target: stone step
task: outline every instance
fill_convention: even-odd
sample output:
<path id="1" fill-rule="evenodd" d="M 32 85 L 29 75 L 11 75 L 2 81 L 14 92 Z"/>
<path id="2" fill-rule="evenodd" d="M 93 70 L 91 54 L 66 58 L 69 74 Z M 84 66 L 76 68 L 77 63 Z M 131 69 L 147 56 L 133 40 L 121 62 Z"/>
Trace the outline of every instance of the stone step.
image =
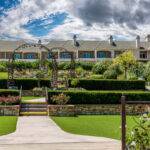
<path id="1" fill-rule="evenodd" d="M 19 111 L 24 112 L 46 112 L 47 110 L 47 108 L 21 108 L 21 110 Z"/>
<path id="2" fill-rule="evenodd" d="M 47 116 L 47 112 L 20 112 L 20 115 L 23 116 Z"/>
<path id="3" fill-rule="evenodd" d="M 47 104 L 21 104 L 21 108 L 47 108 Z"/>

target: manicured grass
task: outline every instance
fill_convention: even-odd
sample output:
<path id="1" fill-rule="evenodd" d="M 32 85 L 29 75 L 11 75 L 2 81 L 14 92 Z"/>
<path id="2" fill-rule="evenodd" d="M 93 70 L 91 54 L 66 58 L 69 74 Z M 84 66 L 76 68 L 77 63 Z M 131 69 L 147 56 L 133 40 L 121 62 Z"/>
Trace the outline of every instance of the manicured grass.
<path id="1" fill-rule="evenodd" d="M 116 139 L 120 139 L 121 137 L 121 119 L 119 115 L 87 115 L 89 116 L 82 115 L 84 116 L 72 117 L 52 117 L 53 120 L 64 130 L 71 133 L 84 135 L 88 135 L 106 137 Z M 127 130 L 130 131 L 135 124 L 134 119 L 133 121 L 133 116 L 127 116 Z M 137 118 L 136 116 L 135 118 Z"/>
<path id="2" fill-rule="evenodd" d="M 17 117 L 13 116 L 6 116 L 8 117 L 4 116 L 1 116 L 0 119 L 0 135 L 4 135 L 14 132 L 16 129 Z"/>
<path id="3" fill-rule="evenodd" d="M 0 79 L 7 79 L 8 77 L 8 73 L 6 72 L 0 72 Z"/>
<path id="4" fill-rule="evenodd" d="M 22 97 L 22 99 L 23 101 L 36 99 L 41 98 L 43 97 L 33 96 L 24 96 L 26 97 Z"/>

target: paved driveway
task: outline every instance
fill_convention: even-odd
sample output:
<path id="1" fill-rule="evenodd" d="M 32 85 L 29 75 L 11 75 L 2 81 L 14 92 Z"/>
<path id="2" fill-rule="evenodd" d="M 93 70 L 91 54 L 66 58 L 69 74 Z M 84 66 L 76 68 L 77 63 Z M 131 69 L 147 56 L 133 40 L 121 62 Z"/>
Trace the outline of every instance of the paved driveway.
<path id="1" fill-rule="evenodd" d="M 67 133 L 60 129 L 49 117 L 45 116 L 30 116 L 28 117 L 19 117 L 18 119 L 17 128 L 16 132 L 13 133 L 5 136 L 1 136 L 0 139 L 0 150 L 17 150 L 15 149 L 24 150 L 28 150 L 32 149 L 41 150 L 93 150 L 119 150 L 120 148 L 120 142 L 116 140 L 101 137 L 83 136 Z"/>

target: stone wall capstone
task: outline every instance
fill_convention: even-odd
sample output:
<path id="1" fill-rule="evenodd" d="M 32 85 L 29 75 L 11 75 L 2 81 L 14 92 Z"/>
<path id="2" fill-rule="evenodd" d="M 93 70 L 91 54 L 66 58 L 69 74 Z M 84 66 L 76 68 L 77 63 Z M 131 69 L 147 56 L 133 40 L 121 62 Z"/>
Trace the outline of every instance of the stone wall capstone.
<path id="1" fill-rule="evenodd" d="M 63 105 L 60 112 L 60 105 L 48 105 L 48 114 L 51 116 L 60 116 L 61 114 L 64 115 L 74 114 L 79 115 L 104 115 L 102 114 L 109 115 L 120 115 L 121 111 L 121 105 L 117 104 L 108 104 L 104 105 Z M 126 113 L 129 114 L 140 114 L 148 112 L 150 109 L 150 104 L 127 104 L 126 107 Z M 66 107 L 69 106 L 71 107 Z"/>

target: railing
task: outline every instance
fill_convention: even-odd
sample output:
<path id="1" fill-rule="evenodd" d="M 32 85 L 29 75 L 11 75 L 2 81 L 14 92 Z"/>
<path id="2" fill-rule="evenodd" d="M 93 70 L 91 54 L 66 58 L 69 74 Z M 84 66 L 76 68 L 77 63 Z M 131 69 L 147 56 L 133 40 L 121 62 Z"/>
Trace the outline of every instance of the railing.
<path id="1" fill-rule="evenodd" d="M 121 98 L 121 131 L 122 135 L 121 139 L 122 145 L 122 150 L 126 150 L 126 104 L 150 104 L 150 101 L 126 101 L 126 97 L 123 95 Z"/>

